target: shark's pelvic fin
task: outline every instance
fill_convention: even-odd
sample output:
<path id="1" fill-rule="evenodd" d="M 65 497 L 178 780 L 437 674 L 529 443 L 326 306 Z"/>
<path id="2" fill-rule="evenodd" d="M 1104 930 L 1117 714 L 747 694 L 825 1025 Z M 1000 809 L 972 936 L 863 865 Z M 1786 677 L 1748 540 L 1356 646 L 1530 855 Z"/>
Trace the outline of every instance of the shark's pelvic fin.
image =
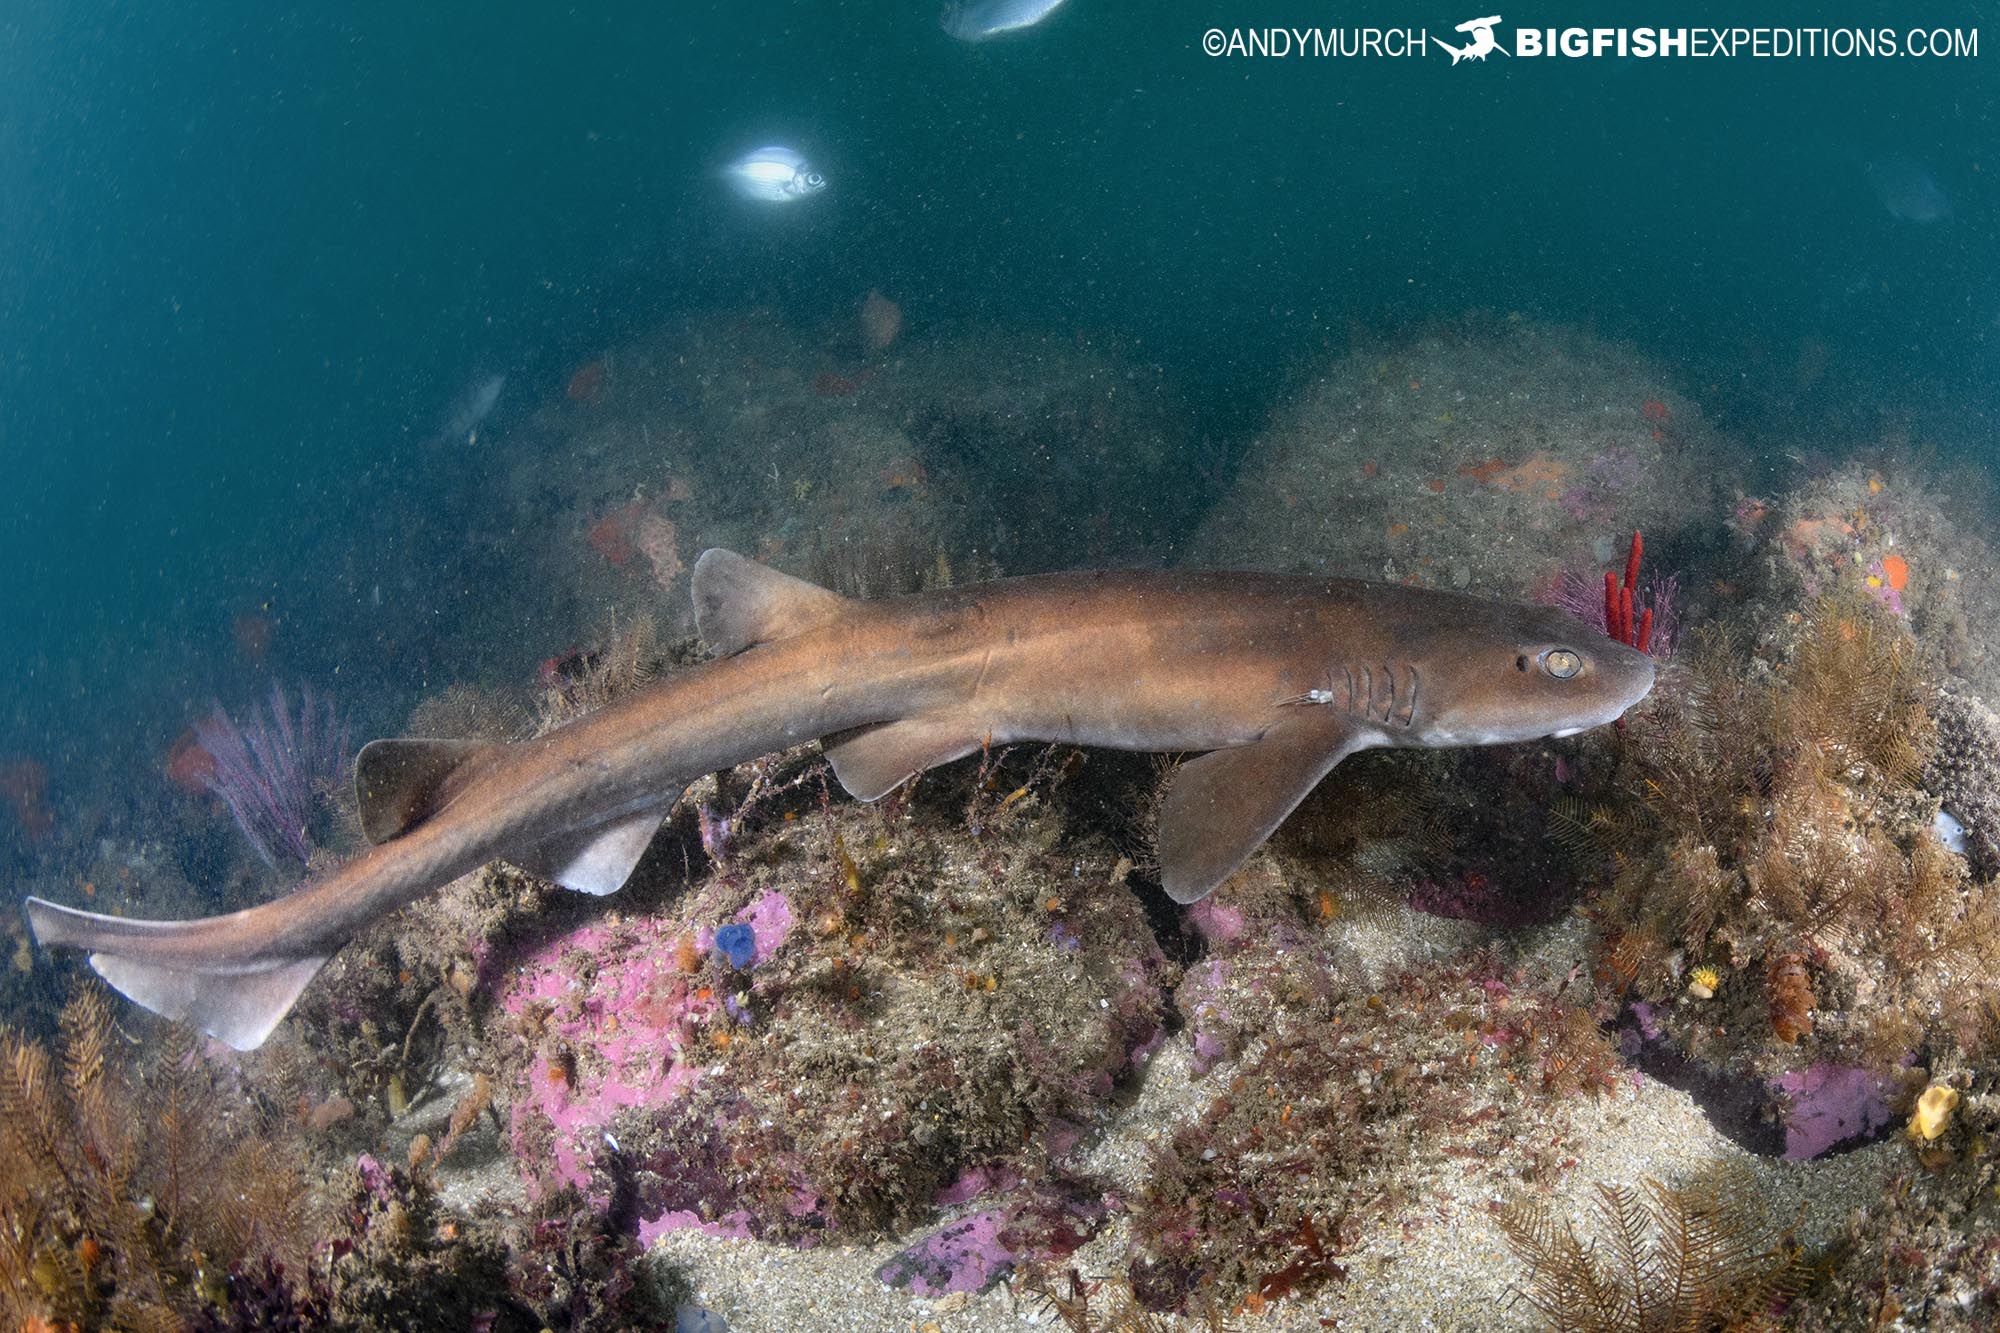
<path id="1" fill-rule="evenodd" d="M 446 805 L 465 776 L 471 759 L 494 748 L 491 742 L 418 738 L 390 738 L 365 744 L 355 760 L 355 779 L 362 832 L 371 844 L 378 844 L 407 831 Z"/>
<path id="2" fill-rule="evenodd" d="M 963 717 L 929 717 L 919 716 L 857 729 L 823 740 L 823 749 L 845 791 L 857 799 L 871 802 L 885 795 L 916 774 L 974 753 L 980 748 L 982 731 Z"/>
<path id="3" fill-rule="evenodd" d="M 185 1020 L 241 1051 L 260 1046 L 326 960 L 326 956 L 280 959 L 265 963 L 208 968 L 182 962 L 145 961 L 146 946 L 182 936 L 203 923 L 141 921 L 78 911 L 31 897 L 26 906 L 37 939 L 45 947 L 65 945 L 89 949 L 91 966 L 116 989 L 135 1002 L 170 1019 Z"/>
<path id="4" fill-rule="evenodd" d="M 638 864 L 679 795 L 678 788 L 666 793 L 661 803 L 613 821 L 565 833 L 532 850 L 506 857 L 535 875 L 576 891 L 602 896 L 619 890 Z"/>
<path id="5" fill-rule="evenodd" d="M 832 591 L 772 569 L 726 549 L 711 548 L 698 557 L 690 579 L 697 631 L 719 656 L 734 655 L 753 644 L 786 638 L 824 625 L 851 607 L 849 600 Z"/>
<path id="6" fill-rule="evenodd" d="M 1199 901 L 1228 877 L 1269 837 L 1325 775 L 1359 745 L 1351 729 L 1335 717 L 1302 715 L 1282 722 L 1250 744 L 1209 752 L 1183 764 L 1170 776 L 1161 809 L 1158 845 L 1163 888 L 1178 903 Z"/>

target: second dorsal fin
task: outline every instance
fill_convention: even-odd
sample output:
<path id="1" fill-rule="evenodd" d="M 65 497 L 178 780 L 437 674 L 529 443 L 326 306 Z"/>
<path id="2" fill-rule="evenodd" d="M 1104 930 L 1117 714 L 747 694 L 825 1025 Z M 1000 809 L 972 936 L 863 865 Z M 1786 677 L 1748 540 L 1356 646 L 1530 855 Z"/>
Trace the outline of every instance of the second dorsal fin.
<path id="1" fill-rule="evenodd" d="M 491 748 L 491 742 L 418 738 L 393 738 L 374 741 L 362 748 L 355 761 L 355 777 L 362 834 L 374 845 L 403 833 L 444 806 L 460 786 L 470 760 Z"/>
<path id="2" fill-rule="evenodd" d="M 697 628 L 702 638 L 720 655 L 731 655 L 757 643 L 787 638 L 822 625 L 842 614 L 848 600 L 829 590 L 775 570 L 726 549 L 713 548 L 702 553 L 695 563 L 691 583 Z"/>

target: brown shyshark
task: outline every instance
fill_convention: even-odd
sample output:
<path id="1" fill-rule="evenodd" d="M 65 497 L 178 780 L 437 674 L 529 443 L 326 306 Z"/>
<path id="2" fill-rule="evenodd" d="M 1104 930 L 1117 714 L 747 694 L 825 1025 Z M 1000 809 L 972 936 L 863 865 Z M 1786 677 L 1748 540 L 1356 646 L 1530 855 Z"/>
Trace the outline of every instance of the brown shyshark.
<path id="1" fill-rule="evenodd" d="M 1008 579 L 880 600 L 848 599 L 723 550 L 707 551 L 691 575 L 697 627 L 718 658 L 646 687 L 547 735 L 517 743 L 395 738 L 366 745 L 355 764 L 365 852 L 281 899 L 228 915 L 178 922 L 130 920 L 26 900 L 41 944 L 88 949 L 95 970 L 131 999 L 245 1049 L 260 1045 L 325 960 L 372 921 L 498 857 L 574 889 L 601 895 L 621 887 L 688 781 L 818 737 L 847 792 L 872 802 L 917 774 L 995 743 L 1041 741 L 1159 752 L 1202 752 L 1172 774 L 1160 809 L 1159 857 L 1163 887 L 1179 903 L 1198 901 L 1244 862 L 1334 765 L 1361 748 L 1471 746 L 1570 734 L 1614 720 L 1646 694 L 1655 678 L 1651 659 L 1560 612 L 1443 592 L 1328 578 L 1247 573 L 1093 572 Z"/>

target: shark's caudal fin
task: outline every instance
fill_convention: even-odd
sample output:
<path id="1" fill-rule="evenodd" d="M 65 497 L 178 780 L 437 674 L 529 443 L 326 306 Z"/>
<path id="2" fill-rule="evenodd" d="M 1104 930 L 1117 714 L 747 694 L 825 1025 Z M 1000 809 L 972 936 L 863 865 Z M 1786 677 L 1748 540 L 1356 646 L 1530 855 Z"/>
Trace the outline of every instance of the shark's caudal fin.
<path id="1" fill-rule="evenodd" d="M 726 549 L 713 548 L 703 552 L 694 565 L 691 585 L 698 634 L 721 656 L 729 656 L 755 644 L 786 638 L 828 623 L 850 607 L 848 599 L 812 583 L 776 571 Z"/>
<path id="2" fill-rule="evenodd" d="M 1163 888 L 1178 903 L 1198 902 L 1236 870 L 1274 831 L 1332 768 L 1357 747 L 1352 731 L 1337 718 L 1299 714 L 1250 744 L 1208 752 L 1182 765 L 1171 775 L 1161 808 L 1158 847 Z"/>
<path id="3" fill-rule="evenodd" d="M 259 1047 L 327 959 L 321 956 L 212 967 L 177 959 L 171 962 L 148 959 L 158 946 L 205 928 L 205 923 L 141 921 L 82 912 L 32 897 L 25 904 L 37 940 L 45 947 L 72 947 L 90 950 L 90 965 L 110 984 L 133 1001 L 170 1019 L 185 1020 L 241 1051 Z"/>

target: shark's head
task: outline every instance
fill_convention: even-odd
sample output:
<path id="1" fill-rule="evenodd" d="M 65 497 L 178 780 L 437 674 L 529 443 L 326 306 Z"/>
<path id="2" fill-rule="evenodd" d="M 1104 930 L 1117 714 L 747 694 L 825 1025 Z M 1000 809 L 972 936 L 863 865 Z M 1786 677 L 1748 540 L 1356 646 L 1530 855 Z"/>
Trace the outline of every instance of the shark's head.
<path id="1" fill-rule="evenodd" d="M 1424 632 L 1432 650 L 1424 656 L 1423 678 L 1411 730 L 1417 743 L 1429 746 L 1481 745 L 1568 735 L 1612 722 L 1645 697 L 1656 677 L 1652 658 L 1565 613 L 1550 608 L 1492 603 L 1469 603 L 1465 615 L 1428 626 Z"/>

